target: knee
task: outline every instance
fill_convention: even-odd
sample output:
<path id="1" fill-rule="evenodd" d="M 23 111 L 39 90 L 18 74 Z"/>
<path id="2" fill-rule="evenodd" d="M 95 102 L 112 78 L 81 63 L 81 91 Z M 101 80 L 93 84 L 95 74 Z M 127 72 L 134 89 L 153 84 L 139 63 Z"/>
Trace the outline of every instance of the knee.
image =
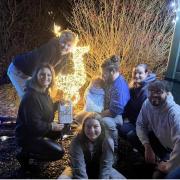
<path id="1" fill-rule="evenodd" d="M 63 157 L 65 152 L 62 146 L 58 146 L 60 147 L 56 147 L 54 150 L 53 156 L 53 160 L 58 160 L 62 158 Z"/>
<path id="2" fill-rule="evenodd" d="M 134 130 L 130 130 L 127 134 L 126 136 L 128 141 L 130 141 L 130 142 L 135 140 L 137 136 L 135 131 Z"/>
<path id="3" fill-rule="evenodd" d="M 118 130 L 116 128 L 116 124 L 113 119 L 108 117 L 105 117 L 104 116 L 103 121 L 108 130 Z"/>

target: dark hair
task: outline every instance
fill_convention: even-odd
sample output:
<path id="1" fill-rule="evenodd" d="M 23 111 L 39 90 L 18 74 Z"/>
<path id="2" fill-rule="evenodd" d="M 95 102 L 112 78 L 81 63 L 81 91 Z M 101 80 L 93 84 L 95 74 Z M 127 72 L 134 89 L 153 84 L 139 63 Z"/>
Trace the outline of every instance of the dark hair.
<path id="1" fill-rule="evenodd" d="M 97 113 L 93 112 L 87 112 L 85 116 L 84 116 L 82 121 L 83 123 L 82 127 L 79 133 L 79 135 L 81 139 L 82 143 L 87 141 L 88 139 L 86 136 L 84 131 L 86 122 L 88 122 L 90 120 L 95 119 L 100 123 L 101 129 L 101 133 L 99 137 L 98 136 L 98 141 L 100 141 L 104 140 L 104 139 L 107 135 L 106 129 L 104 123 L 103 123 L 101 115 Z"/>
<path id="2" fill-rule="evenodd" d="M 135 66 L 135 68 L 140 67 L 142 67 L 146 70 L 144 71 L 150 73 L 151 71 L 150 72 L 149 68 L 147 64 L 139 64 Z"/>
<path id="3" fill-rule="evenodd" d="M 156 80 L 154 81 L 150 83 L 149 82 L 148 89 L 150 91 L 156 89 L 161 90 L 166 92 L 170 92 L 170 88 L 168 82 L 164 80 Z"/>
<path id="4" fill-rule="evenodd" d="M 101 66 L 102 69 L 105 69 L 109 71 L 119 71 L 120 66 L 119 62 L 120 64 L 120 57 L 116 55 L 114 55 L 104 61 Z"/>
<path id="5" fill-rule="evenodd" d="M 55 81 L 55 74 L 54 69 L 51 65 L 46 63 L 42 63 L 41 65 L 40 63 L 34 71 L 32 77 L 28 82 L 27 85 L 36 89 L 36 90 L 40 89 L 38 88 L 39 86 L 37 78 L 37 75 L 40 70 L 44 68 L 48 68 L 51 72 L 52 76 L 52 80 L 47 90 L 50 88 L 53 88 Z"/>

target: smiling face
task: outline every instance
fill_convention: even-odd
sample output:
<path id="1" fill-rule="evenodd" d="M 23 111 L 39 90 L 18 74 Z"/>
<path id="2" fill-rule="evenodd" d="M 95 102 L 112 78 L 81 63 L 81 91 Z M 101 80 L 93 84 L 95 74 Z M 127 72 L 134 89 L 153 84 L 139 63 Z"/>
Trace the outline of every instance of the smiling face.
<path id="1" fill-rule="evenodd" d="M 100 136 L 101 132 L 101 126 L 98 120 L 94 119 L 89 119 L 85 122 L 84 131 L 84 132 L 86 136 L 90 141 L 94 141 Z"/>
<path id="2" fill-rule="evenodd" d="M 71 52 L 73 47 L 73 42 L 71 41 L 63 41 L 65 42 L 60 42 L 61 54 L 63 55 L 67 54 Z"/>
<path id="3" fill-rule="evenodd" d="M 134 82 L 139 83 L 140 83 L 144 80 L 145 80 L 148 75 L 148 71 L 147 73 L 145 69 L 143 66 L 137 66 L 137 67 L 133 69 L 132 77 L 134 81 Z"/>
<path id="4" fill-rule="evenodd" d="M 44 89 L 47 89 L 50 85 L 52 81 L 52 74 L 50 69 L 45 67 L 43 68 L 42 68 L 38 71 L 37 76 L 37 81 L 40 87 Z"/>
<path id="5" fill-rule="evenodd" d="M 162 105 L 166 100 L 167 96 L 167 92 L 158 88 L 152 88 L 154 89 L 150 89 L 149 92 L 149 97 L 148 97 L 150 102 L 152 105 L 157 107 Z"/>

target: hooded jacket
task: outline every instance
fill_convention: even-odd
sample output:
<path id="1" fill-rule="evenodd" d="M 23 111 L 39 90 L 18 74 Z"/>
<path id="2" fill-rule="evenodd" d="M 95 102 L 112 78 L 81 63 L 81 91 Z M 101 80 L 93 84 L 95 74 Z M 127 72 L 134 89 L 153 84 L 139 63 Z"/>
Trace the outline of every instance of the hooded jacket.
<path id="1" fill-rule="evenodd" d="M 37 87 L 32 85 L 31 86 L 31 82 L 26 85 L 28 86 L 27 91 L 23 97 L 20 104 L 18 112 L 15 134 L 16 134 L 16 139 L 19 145 L 22 146 L 29 142 L 32 139 L 40 137 L 43 137 L 51 131 L 51 123 L 54 119 L 54 113 L 56 109 L 57 111 L 57 103 L 53 104 L 52 100 L 47 92 L 43 92 L 39 91 Z"/>
<path id="2" fill-rule="evenodd" d="M 135 124 L 143 103 L 147 98 L 148 96 L 148 84 L 153 81 L 156 80 L 156 75 L 152 73 L 151 72 L 143 82 L 142 80 L 140 87 L 136 88 L 134 87 L 130 88 L 130 99 L 127 104 L 125 108 L 125 113 L 123 115 L 124 118 L 128 118 L 128 119 L 131 123 Z"/>
<path id="3" fill-rule="evenodd" d="M 72 141 L 70 147 L 70 152 L 71 162 L 72 166 L 73 178 L 78 179 L 86 179 L 90 178 L 97 179 L 124 179 L 124 176 L 122 175 L 118 172 L 112 167 L 114 160 L 114 154 L 113 156 L 114 148 L 114 143 L 112 139 L 110 138 L 106 138 L 103 140 L 101 148 L 96 152 L 89 156 L 88 149 L 84 148 L 84 142 L 81 141 L 79 136 L 77 135 Z M 94 175 L 95 176 L 91 177 L 90 177 L 93 173 Z M 92 171 L 92 174 L 88 174 L 91 173 Z"/>
<path id="4" fill-rule="evenodd" d="M 170 93 L 167 97 L 166 102 L 159 107 L 156 107 L 152 105 L 148 99 L 144 102 L 136 123 L 136 131 L 139 138 L 143 145 L 146 143 L 149 143 L 148 134 L 149 131 L 153 131 L 156 136 L 164 147 L 169 149 L 173 149 L 170 155 L 170 159 L 168 161 L 168 168 L 169 170 L 173 169 L 178 166 L 180 166 L 180 106 L 174 102 L 173 97 Z"/>

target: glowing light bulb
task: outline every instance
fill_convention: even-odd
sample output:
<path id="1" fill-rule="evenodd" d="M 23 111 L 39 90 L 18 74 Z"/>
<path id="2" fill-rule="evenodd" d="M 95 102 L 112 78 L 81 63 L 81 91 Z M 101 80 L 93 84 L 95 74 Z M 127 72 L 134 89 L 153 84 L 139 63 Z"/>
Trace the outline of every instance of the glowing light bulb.
<path id="1" fill-rule="evenodd" d="M 56 84 L 58 89 L 63 91 L 64 96 L 63 98 L 67 100 L 72 100 L 73 98 L 73 105 L 77 104 L 80 98 L 79 89 L 85 84 L 86 80 L 86 73 L 85 66 L 83 62 L 83 56 L 84 54 L 89 52 L 90 48 L 91 47 L 87 46 L 81 47 L 76 45 L 76 42 L 75 45 L 72 49 L 72 60 L 74 63 L 74 73 L 72 74 L 62 75 L 64 74 L 59 73 L 56 78 Z M 57 37 L 57 33 L 61 33 L 60 30 L 60 26 L 59 28 L 56 24 L 54 27 L 54 32 L 56 35 Z M 76 40 L 78 43 L 79 38 L 77 37 L 76 36 L 77 40 Z M 56 27 L 56 31 L 55 29 Z"/>

